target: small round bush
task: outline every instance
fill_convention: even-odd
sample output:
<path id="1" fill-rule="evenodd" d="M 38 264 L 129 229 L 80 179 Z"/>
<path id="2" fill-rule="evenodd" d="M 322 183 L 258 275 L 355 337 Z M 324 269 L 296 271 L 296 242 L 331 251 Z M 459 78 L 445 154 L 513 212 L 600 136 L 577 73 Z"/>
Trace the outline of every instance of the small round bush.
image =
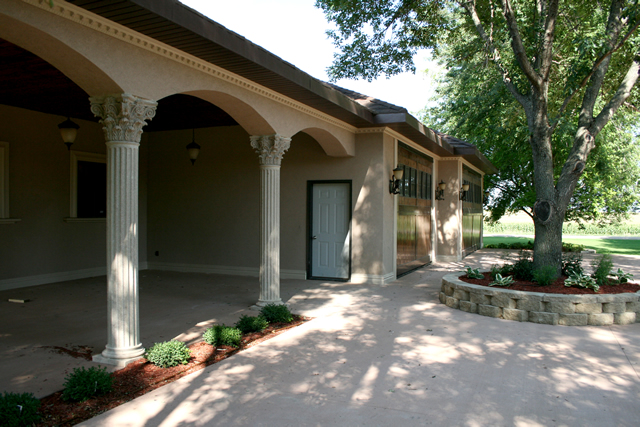
<path id="1" fill-rule="evenodd" d="M 30 393 L 10 393 L 4 392 L 0 399 L 0 425 L 10 427 L 14 427 L 31 426 L 37 423 L 40 419 L 38 412 L 41 402 Z"/>
<path id="2" fill-rule="evenodd" d="M 107 372 L 105 367 L 91 367 L 88 369 L 82 368 L 74 368 L 71 374 L 67 375 L 64 383 L 63 400 L 68 401 L 73 401 L 78 402 L 87 400 L 94 396 L 105 394 L 111 391 L 113 377 Z"/>
<path id="3" fill-rule="evenodd" d="M 203 335 L 203 340 L 211 345 L 218 346 L 222 345 L 234 347 L 239 347 L 242 334 L 240 329 L 223 325 L 216 325 L 207 329 Z"/>
<path id="4" fill-rule="evenodd" d="M 293 316 L 289 310 L 288 306 L 281 304 L 268 304 L 261 309 L 261 315 L 270 323 L 288 323 L 293 321 Z"/>
<path id="5" fill-rule="evenodd" d="M 242 333 L 259 332 L 263 330 L 268 326 L 269 322 L 261 315 L 256 317 L 243 315 L 236 323 L 235 325 Z"/>
<path id="6" fill-rule="evenodd" d="M 145 357 L 147 360 L 157 366 L 164 368 L 174 367 L 180 364 L 186 365 L 191 357 L 191 350 L 182 342 L 174 340 L 154 344 L 146 353 Z"/>
<path id="7" fill-rule="evenodd" d="M 520 257 L 512 266 L 511 271 L 513 275 L 516 279 L 530 281 L 534 278 L 533 275 L 533 262 L 525 257 Z"/>

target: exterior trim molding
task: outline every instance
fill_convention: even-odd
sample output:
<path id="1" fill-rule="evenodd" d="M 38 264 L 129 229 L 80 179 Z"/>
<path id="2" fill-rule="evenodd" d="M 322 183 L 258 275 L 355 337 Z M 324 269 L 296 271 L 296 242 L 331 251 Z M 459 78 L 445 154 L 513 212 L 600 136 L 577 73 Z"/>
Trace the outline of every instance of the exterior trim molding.
<path id="1" fill-rule="evenodd" d="M 242 276 L 259 277 L 259 268 L 255 267 L 243 267 L 200 264 L 189 264 L 160 262 L 147 262 L 148 270 L 201 273 L 227 275 Z M 279 271 L 281 279 L 291 279 L 306 280 L 306 272 L 303 270 L 286 270 L 284 269 Z"/>
<path id="2" fill-rule="evenodd" d="M 436 255 L 436 261 L 439 262 L 457 262 L 462 260 L 464 258 L 460 255 Z"/>
<path id="3" fill-rule="evenodd" d="M 353 283 L 362 284 L 384 285 L 385 284 L 396 280 L 396 276 L 394 272 L 383 275 L 374 275 L 359 273 L 352 274 L 349 282 Z"/>
<path id="4" fill-rule="evenodd" d="M 106 266 L 94 268 L 70 271 L 52 273 L 30 276 L 8 279 L 0 280 L 0 291 L 5 290 L 15 289 L 46 284 L 79 279 L 102 276 L 106 275 Z"/>
<path id="5" fill-rule="evenodd" d="M 311 108 L 301 103 L 226 70 L 145 35 L 138 33 L 133 30 L 74 5 L 66 2 L 54 2 L 51 8 L 48 1 L 42 0 L 20 0 L 40 9 L 107 35 L 124 42 L 146 50 L 202 72 L 257 94 L 351 132 L 354 132 L 356 128 L 317 110 Z"/>

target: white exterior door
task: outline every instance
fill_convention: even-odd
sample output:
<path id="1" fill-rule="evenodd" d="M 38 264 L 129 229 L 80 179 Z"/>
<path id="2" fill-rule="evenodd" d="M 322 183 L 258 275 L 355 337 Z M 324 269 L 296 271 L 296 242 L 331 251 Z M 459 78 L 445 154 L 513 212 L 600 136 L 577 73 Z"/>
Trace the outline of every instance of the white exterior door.
<path id="1" fill-rule="evenodd" d="M 350 239 L 351 187 L 350 183 L 311 183 L 311 192 L 310 257 L 310 278 L 327 278 L 348 280 L 350 276 Z"/>

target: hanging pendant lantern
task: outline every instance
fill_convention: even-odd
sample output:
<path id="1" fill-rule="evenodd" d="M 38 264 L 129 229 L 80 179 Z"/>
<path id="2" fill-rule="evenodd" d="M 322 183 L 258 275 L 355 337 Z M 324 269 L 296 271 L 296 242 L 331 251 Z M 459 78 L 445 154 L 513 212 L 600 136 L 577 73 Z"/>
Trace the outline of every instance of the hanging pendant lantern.
<path id="1" fill-rule="evenodd" d="M 192 142 L 187 145 L 186 148 L 192 165 L 194 165 L 196 160 L 199 155 L 201 146 L 195 142 L 195 129 L 193 129 L 192 132 Z"/>
<path id="2" fill-rule="evenodd" d="M 71 146 L 74 143 L 77 135 L 77 130 L 79 129 L 79 125 L 70 120 L 70 118 L 66 118 L 68 119 L 58 125 L 59 130 L 64 143 L 68 148 L 69 151 Z"/>

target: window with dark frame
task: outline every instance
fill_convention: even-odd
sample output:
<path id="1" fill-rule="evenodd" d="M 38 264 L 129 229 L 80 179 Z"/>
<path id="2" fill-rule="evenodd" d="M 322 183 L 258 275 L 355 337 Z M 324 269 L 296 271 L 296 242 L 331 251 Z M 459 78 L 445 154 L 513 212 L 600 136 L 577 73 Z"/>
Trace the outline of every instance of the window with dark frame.
<path id="1" fill-rule="evenodd" d="M 404 171 L 404 175 L 400 185 L 400 196 L 405 197 L 427 200 L 431 200 L 432 182 L 432 175 L 427 172 L 417 170 L 417 169 L 404 165 L 400 164 Z"/>
<path id="2" fill-rule="evenodd" d="M 106 217 L 106 194 L 107 188 L 106 167 L 106 163 L 78 160 L 77 163 L 77 218 L 102 218 Z"/>

